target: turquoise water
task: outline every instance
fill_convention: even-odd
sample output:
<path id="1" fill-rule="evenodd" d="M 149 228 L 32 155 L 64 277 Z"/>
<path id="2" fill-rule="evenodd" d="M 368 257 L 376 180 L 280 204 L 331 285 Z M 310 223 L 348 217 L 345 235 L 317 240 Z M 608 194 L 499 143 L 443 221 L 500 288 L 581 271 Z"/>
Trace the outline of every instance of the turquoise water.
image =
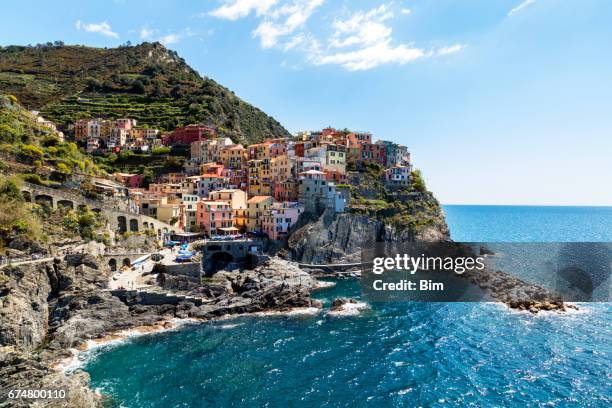
<path id="1" fill-rule="evenodd" d="M 612 242 L 612 207 L 565 207 L 543 206 L 487 206 L 465 205 L 445 205 L 444 210 L 447 222 L 451 230 L 452 238 L 456 241 L 464 242 L 475 241 L 498 242 Z"/>
<path id="2" fill-rule="evenodd" d="M 178 331 L 137 338 L 120 345 L 105 347 L 90 353 L 85 369 L 91 375 L 92 385 L 111 395 L 116 406 L 137 407 L 278 406 L 507 406 L 602 407 L 611 405 L 612 309 L 609 304 L 585 304 L 579 313 L 556 316 L 534 316 L 510 311 L 497 304 L 446 304 L 388 303 L 374 305 L 362 315 L 353 317 L 326 317 L 324 311 L 317 316 L 287 317 L 245 317 L 188 326 Z M 454 239 L 470 241 L 512 241 L 518 230 L 522 241 L 542 241 L 546 227 L 552 232 L 548 241 L 573 240 L 570 231 L 584 240 L 612 240 L 612 211 L 562 210 L 553 207 L 550 214 L 540 207 L 515 207 L 521 215 L 513 214 L 508 207 L 464 208 L 454 206 L 445 208 Z M 359 283 L 340 279 L 335 287 L 316 293 L 327 304 L 338 296 L 359 296 Z M 569 218 L 581 225 L 554 225 L 550 223 L 567 223 Z M 531 221 L 519 232 L 521 218 Z"/>

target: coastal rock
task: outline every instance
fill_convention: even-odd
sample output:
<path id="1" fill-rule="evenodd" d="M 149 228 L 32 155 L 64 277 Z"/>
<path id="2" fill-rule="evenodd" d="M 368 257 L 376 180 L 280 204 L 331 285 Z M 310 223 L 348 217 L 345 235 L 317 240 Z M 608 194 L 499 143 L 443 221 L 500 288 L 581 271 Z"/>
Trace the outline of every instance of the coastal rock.
<path id="1" fill-rule="evenodd" d="M 330 311 L 333 311 L 342 310 L 347 303 L 357 304 L 358 303 L 355 299 L 349 298 L 336 298 L 332 303 L 331 308 L 330 306 Z"/>
<path id="2" fill-rule="evenodd" d="M 349 212 L 339 213 L 325 211 L 319 217 L 313 216 L 308 222 L 293 231 L 288 240 L 288 246 L 293 259 L 305 263 L 315 264 L 346 263 L 360 262 L 362 248 L 367 247 L 370 243 L 381 242 L 387 242 L 446 241 L 450 240 L 450 234 L 442 212 L 437 201 L 431 193 L 424 193 L 411 197 L 414 207 L 412 217 L 422 221 L 416 224 L 407 218 L 397 218 L 393 211 L 385 217 L 376 217 L 366 214 Z"/>
<path id="3" fill-rule="evenodd" d="M 351 316 L 360 314 L 363 310 L 367 309 L 368 305 L 364 302 L 360 302 L 352 298 L 336 298 L 332 303 L 330 309 L 327 314 L 333 316 Z"/>
<path id="4" fill-rule="evenodd" d="M 0 348 L 0 407 L 29 407 L 33 406 L 42 407 L 53 407 L 97 408 L 103 406 L 102 401 L 95 391 L 89 388 L 89 375 L 83 372 L 79 372 L 69 376 L 51 368 L 47 363 L 39 358 L 13 350 Z M 29 389 L 66 390 L 66 399 L 33 400 L 19 399 L 8 400 L 9 391 L 18 389 Z"/>
<path id="5" fill-rule="evenodd" d="M 305 263 L 320 264 L 350 262 L 359 262 L 361 249 L 364 242 L 381 240 L 384 234 L 384 224 L 380 221 L 364 215 L 346 213 L 338 214 L 326 212 L 316 222 L 310 223 L 298 229 L 289 237 L 288 244 L 294 259 Z"/>
<path id="6" fill-rule="evenodd" d="M 565 311 L 567 306 L 563 301 L 560 295 L 537 285 L 522 280 L 503 271 L 486 268 L 481 271 L 474 270 L 460 275 L 458 275 L 485 290 L 495 300 L 503 302 L 511 308 L 519 310 L 527 310 L 534 314 L 540 311 Z"/>

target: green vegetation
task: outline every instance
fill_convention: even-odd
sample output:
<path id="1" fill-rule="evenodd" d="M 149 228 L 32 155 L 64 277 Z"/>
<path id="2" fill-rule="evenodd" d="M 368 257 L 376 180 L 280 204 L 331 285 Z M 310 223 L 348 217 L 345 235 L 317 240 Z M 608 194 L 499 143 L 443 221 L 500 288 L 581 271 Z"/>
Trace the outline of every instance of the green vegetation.
<path id="1" fill-rule="evenodd" d="M 76 211 L 71 209 L 67 210 L 63 217 L 62 224 L 66 229 L 86 240 L 91 240 L 104 241 L 105 237 L 101 234 L 95 232 L 104 225 L 100 214 L 94 212 L 87 208 L 80 208 Z"/>
<path id="2" fill-rule="evenodd" d="M 72 172 L 91 175 L 102 174 L 100 170 L 86 154 L 74 143 L 61 141 L 58 133 L 38 123 L 33 115 L 21 106 L 15 97 L 11 95 L 0 95 L 0 154 L 3 158 L 24 165 L 20 168 L 11 165 L 10 171 L 23 173 L 26 180 L 38 184 L 47 184 L 48 178 L 60 180 Z"/>
<path id="3" fill-rule="evenodd" d="M 129 117 L 137 119 L 140 124 L 168 131 L 178 126 L 194 123 L 203 123 L 216 126 L 219 132 L 241 142 L 253 143 L 269 137 L 289 136 L 288 132 L 274 119 L 239 98 L 232 92 L 208 78 L 202 77 L 174 52 L 157 43 L 144 43 L 139 45 L 107 49 L 49 43 L 35 47 L 15 46 L 0 47 L 0 89 L 17 96 L 28 109 L 37 109 L 46 117 L 60 125 L 69 125 L 79 118 L 96 117 L 116 118 Z"/>
<path id="4" fill-rule="evenodd" d="M 109 173 L 120 172 L 140 174 L 144 177 L 145 187 L 156 178 L 155 177 L 165 173 L 182 171 L 185 160 L 185 156 L 181 156 L 173 155 L 177 152 L 168 148 L 152 155 L 123 151 L 118 155 L 113 153 L 109 153 L 95 157 L 97 166 Z"/>
<path id="5" fill-rule="evenodd" d="M 31 205 L 25 202 L 20 190 L 20 180 L 16 177 L 12 177 L 0 176 L 0 250 L 2 250 L 12 241 L 18 237 L 23 237 L 33 241 L 42 238 L 42 232 L 40 226 L 40 221 L 31 210 Z"/>
<path id="6" fill-rule="evenodd" d="M 366 165 L 360 175 L 360 184 L 350 186 L 351 200 L 349 208 L 352 212 L 362 214 L 377 218 L 393 226 L 399 230 L 407 228 L 414 232 L 433 224 L 437 218 L 441 216 L 441 209 L 439 204 L 432 194 L 427 190 L 420 171 L 416 170 L 412 172 L 411 186 L 403 190 L 398 190 L 391 192 L 386 190 L 383 183 L 384 167 L 374 163 Z"/>
<path id="7" fill-rule="evenodd" d="M 427 190 L 422 174 L 420 170 L 417 169 L 412 171 L 411 176 L 411 182 L 412 188 L 416 191 L 423 192 L 427 191 Z"/>

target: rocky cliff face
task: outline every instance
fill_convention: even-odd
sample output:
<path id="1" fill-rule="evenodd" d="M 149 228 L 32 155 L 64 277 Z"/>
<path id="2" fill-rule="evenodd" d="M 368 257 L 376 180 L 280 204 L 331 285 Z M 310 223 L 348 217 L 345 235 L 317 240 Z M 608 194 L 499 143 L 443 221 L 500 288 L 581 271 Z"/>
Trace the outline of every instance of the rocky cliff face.
<path id="1" fill-rule="evenodd" d="M 58 326 L 51 317 L 57 312 L 56 305 L 61 299 L 75 294 L 92 293 L 104 287 L 108 277 L 108 271 L 101 269 L 90 255 L 72 255 L 62 261 L 58 260 L 3 268 L 0 272 L 0 406 L 30 406 L 35 400 L 6 400 L 9 391 L 15 389 L 39 389 L 43 388 L 68 390 L 68 398 L 64 400 L 45 401 L 44 406 L 63 406 L 92 407 L 101 406 L 100 398 L 88 386 L 88 375 L 84 373 L 69 377 L 50 368 L 49 364 L 51 356 L 49 345 Z M 56 348 L 65 350 L 66 342 L 61 342 Z"/>
<path id="2" fill-rule="evenodd" d="M 417 207 L 416 214 L 423 222 L 419 225 L 411 224 L 406 216 L 405 220 L 397 214 L 390 213 L 380 216 L 355 212 L 337 213 L 325 212 L 318 219 L 299 228 L 289 238 L 288 245 L 294 259 L 302 262 L 317 264 L 349 262 L 359 262 L 361 249 L 369 243 L 390 241 L 397 242 L 428 241 L 441 241 L 450 240 L 450 234 L 442 211 L 434 197 L 426 198 L 426 206 Z"/>

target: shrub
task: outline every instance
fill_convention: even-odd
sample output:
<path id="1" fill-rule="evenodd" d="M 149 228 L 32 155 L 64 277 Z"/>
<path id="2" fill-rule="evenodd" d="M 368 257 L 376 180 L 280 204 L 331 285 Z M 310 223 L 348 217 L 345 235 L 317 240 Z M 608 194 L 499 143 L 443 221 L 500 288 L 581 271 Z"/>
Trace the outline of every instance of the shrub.
<path id="1" fill-rule="evenodd" d="M 21 185 L 21 181 L 16 177 L 12 176 L 13 177 L 2 177 L 0 180 L 0 196 L 10 199 L 15 200 L 18 202 L 23 202 L 24 200 L 23 196 L 20 189 Z"/>
<path id="2" fill-rule="evenodd" d="M 37 174 L 24 174 L 20 177 L 22 177 L 24 181 L 34 184 L 41 185 L 46 185 L 45 181 Z"/>
<path id="3" fill-rule="evenodd" d="M 30 164 L 38 160 L 42 160 L 44 155 L 43 150 L 36 146 L 27 144 L 22 146 L 21 144 L 19 154 L 22 160 L 23 160 Z"/>
<path id="4" fill-rule="evenodd" d="M 70 168 L 64 163 L 58 163 L 57 166 L 57 170 L 62 174 L 70 174 Z"/>
<path id="5" fill-rule="evenodd" d="M 24 235 L 33 240 L 41 239 L 41 233 L 40 222 L 30 209 L 30 205 L 24 204 L 23 199 L 16 199 L 6 195 L 0 195 L 0 246 L 10 243 L 15 238 L 20 235 Z"/>
<path id="6" fill-rule="evenodd" d="M 171 148 L 169 147 L 158 147 L 160 148 L 155 148 L 152 150 L 152 154 L 155 155 L 166 155 L 170 154 L 171 150 Z"/>

